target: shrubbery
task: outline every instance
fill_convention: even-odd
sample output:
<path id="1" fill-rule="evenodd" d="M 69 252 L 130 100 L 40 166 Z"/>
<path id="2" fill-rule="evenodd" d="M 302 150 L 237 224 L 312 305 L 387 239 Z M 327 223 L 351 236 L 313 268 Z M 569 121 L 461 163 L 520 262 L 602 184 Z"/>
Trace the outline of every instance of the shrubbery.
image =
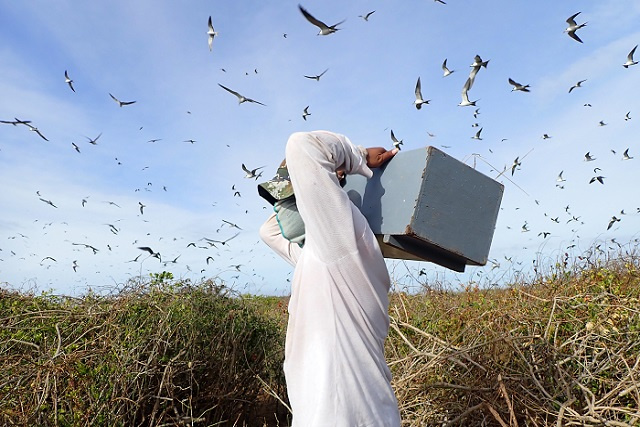
<path id="1" fill-rule="evenodd" d="M 227 289 L 210 281 L 195 286 L 173 282 L 169 273 L 158 274 L 147 284 L 129 288 L 114 295 L 103 297 L 90 293 L 80 298 L 62 297 L 49 294 L 24 295 L 3 290 L 0 297 L 0 424 L 5 425 L 76 426 L 195 425 L 229 424 L 264 425 L 256 421 L 260 416 L 273 419 L 278 407 L 277 401 L 264 392 L 264 384 L 280 392 L 283 386 L 281 364 L 283 339 L 282 328 L 256 311 L 255 307 L 228 293 Z"/>
<path id="2" fill-rule="evenodd" d="M 155 274 L 146 284 L 131 285 L 113 295 L 99 296 L 91 292 L 79 298 L 0 291 L 0 421 L 1 425 L 76 426 L 146 426 L 181 425 L 288 426 L 289 420 L 282 368 L 287 298 L 238 296 L 213 280 L 196 285 L 172 280 L 170 273 Z M 602 262 L 586 259 L 570 267 L 565 259 L 549 273 L 502 288 L 483 288 L 473 285 L 457 292 L 430 284 L 417 294 L 391 294 L 391 329 L 385 347 L 404 426 L 569 426 L 640 426 L 640 263 L 637 257 L 628 255 Z"/>

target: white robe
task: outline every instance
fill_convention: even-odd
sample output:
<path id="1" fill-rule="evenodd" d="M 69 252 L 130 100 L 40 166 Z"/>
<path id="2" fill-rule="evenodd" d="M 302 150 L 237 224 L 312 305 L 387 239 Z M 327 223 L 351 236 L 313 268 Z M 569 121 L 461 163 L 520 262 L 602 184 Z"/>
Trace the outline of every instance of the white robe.
<path id="1" fill-rule="evenodd" d="M 389 328 L 388 305 L 389 276 L 379 246 L 365 218 L 340 186 L 334 171 L 341 169 L 368 177 L 372 175 L 361 150 L 342 135 L 324 131 L 294 133 L 287 142 L 286 151 L 287 164 L 296 197 L 297 206 L 305 224 L 306 239 L 303 249 L 283 238 L 273 214 L 260 229 L 261 237 L 270 247 L 295 267 L 289 306 L 289 319 L 286 338 L 284 368 L 294 427 L 359 427 L 370 426 L 399 427 L 400 420 L 397 402 L 390 383 L 391 374 L 384 357 L 384 343 Z"/>

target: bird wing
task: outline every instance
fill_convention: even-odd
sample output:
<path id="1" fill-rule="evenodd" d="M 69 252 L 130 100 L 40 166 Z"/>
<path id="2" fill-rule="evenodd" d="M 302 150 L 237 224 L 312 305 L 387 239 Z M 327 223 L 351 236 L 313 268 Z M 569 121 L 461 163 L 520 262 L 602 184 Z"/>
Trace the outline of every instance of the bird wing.
<path id="1" fill-rule="evenodd" d="M 516 87 L 521 86 L 521 85 L 513 80 L 514 79 L 508 78 L 508 82 L 512 85 Z"/>
<path id="2" fill-rule="evenodd" d="M 582 12 L 578 12 L 568 18 L 566 21 L 570 26 L 576 26 L 575 18 Z"/>
<path id="3" fill-rule="evenodd" d="M 267 105 L 265 104 L 260 102 L 249 98 L 245 98 L 246 100 L 246 101 L 258 104 L 265 106 Z"/>
<path id="4" fill-rule="evenodd" d="M 415 88 L 415 95 L 417 100 L 422 100 L 421 88 L 421 84 L 420 77 L 418 77 L 417 82 Z"/>
<path id="5" fill-rule="evenodd" d="M 241 99 L 243 96 L 237 92 L 234 91 L 220 84 L 218 85 L 230 93 L 234 94 L 239 99 Z"/>
<path id="6" fill-rule="evenodd" d="M 114 96 L 110 93 L 109 92 L 110 97 L 116 102 L 120 104 L 120 101 Z"/>
<path id="7" fill-rule="evenodd" d="M 312 16 L 307 10 L 300 5 L 298 5 L 300 11 L 307 20 L 314 25 L 320 28 L 321 29 L 325 29 L 329 28 L 326 24 Z"/>
<path id="8" fill-rule="evenodd" d="M 627 58 L 629 62 L 633 62 L 633 57 L 637 47 L 637 44 L 629 53 L 627 57 Z"/>
<path id="9" fill-rule="evenodd" d="M 577 41 L 581 43 L 583 43 L 582 41 L 576 33 L 575 35 L 575 31 L 569 31 L 568 34 L 570 37 Z"/>

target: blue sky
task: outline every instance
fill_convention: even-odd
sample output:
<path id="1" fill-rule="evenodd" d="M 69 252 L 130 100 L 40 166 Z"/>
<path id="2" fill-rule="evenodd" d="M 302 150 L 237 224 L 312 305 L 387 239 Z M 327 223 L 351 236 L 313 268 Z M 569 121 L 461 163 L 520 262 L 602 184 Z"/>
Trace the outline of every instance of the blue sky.
<path id="1" fill-rule="evenodd" d="M 552 264 L 562 253 L 580 254 L 598 241 L 603 249 L 635 241 L 640 229 L 640 199 L 636 185 L 640 176 L 640 65 L 623 68 L 628 52 L 640 42 L 640 3 L 631 0 L 514 2 L 503 0 L 474 1 L 450 0 L 445 5 L 432 1 L 330 1 L 301 3 L 317 18 L 331 25 L 346 18 L 339 32 L 325 37 L 298 12 L 297 2 L 190 2 L 188 7 L 172 1 L 4 2 L 0 23 L 0 120 L 28 119 L 50 140 L 46 142 L 25 126 L 0 125 L 0 282 L 19 288 L 36 287 L 66 293 L 120 286 L 130 278 L 166 270 L 183 279 L 220 278 L 241 292 L 287 295 L 292 269 L 260 243 L 257 230 L 269 213 L 269 206 L 256 195 L 256 180 L 245 179 L 241 166 L 264 167 L 264 178 L 272 176 L 283 155 L 286 139 L 293 131 L 327 129 L 342 133 L 359 145 L 391 147 L 390 128 L 404 143 L 404 151 L 433 145 L 505 184 L 505 193 L 489 257 L 500 269 L 470 267 L 461 275 L 424 263 L 389 262 L 393 280 L 406 286 L 424 268 L 430 281 L 467 281 L 483 275 L 512 277 L 513 272 L 529 268 L 534 260 Z M 469 94 L 480 110 L 457 106 L 475 54 L 491 62 L 479 72 Z M 588 22 L 579 32 L 583 45 L 563 34 L 567 18 L 578 11 L 577 23 Z M 415 81 L 421 77 L 423 95 L 432 102 L 418 111 L 413 107 Z M 265 104 L 241 104 L 217 85 L 224 85 Z M 507 78 L 531 85 L 531 93 L 512 92 Z M 209 15 L 218 33 L 209 52 L 206 32 Z M 145 245 L 160 253 L 165 264 L 137 249 Z M 518 171 L 497 176 L 518 157 L 522 160 Z M 225 240 L 240 233 L 226 244 L 207 248 L 205 238 Z M 454 73 L 444 78 L 440 67 L 445 57 Z M 108 95 L 137 103 L 119 107 Z M 74 82 L 75 94 L 64 81 L 65 69 Z M 303 78 L 329 69 L 319 81 Z M 566 181 L 561 190 L 556 179 L 561 170 Z M 570 94 L 567 90 L 579 80 L 587 80 Z M 308 105 L 311 114 L 304 122 L 301 111 Z M 606 230 L 613 215 L 621 220 Z M 625 148 L 634 159 L 621 160 Z M 589 179 L 604 175 L 604 185 Z M 367 22 L 358 17 L 375 10 Z M 481 140 L 470 139 L 482 127 Z M 596 161 L 583 161 L 589 151 Z M 87 143 L 100 134 L 97 145 Z M 39 199 L 51 200 L 57 209 Z"/>

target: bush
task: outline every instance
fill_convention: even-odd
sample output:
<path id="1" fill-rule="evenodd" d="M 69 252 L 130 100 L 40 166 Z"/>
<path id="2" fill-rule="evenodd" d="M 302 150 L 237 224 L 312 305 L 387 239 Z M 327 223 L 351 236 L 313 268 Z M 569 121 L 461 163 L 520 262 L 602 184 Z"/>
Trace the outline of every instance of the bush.
<path id="1" fill-rule="evenodd" d="M 257 313 L 255 307 L 230 294 L 227 289 L 211 281 L 194 286 L 188 283 L 173 283 L 169 274 L 163 273 L 147 284 L 130 287 L 116 295 L 103 297 L 90 293 L 80 298 L 64 297 L 47 294 L 36 296 L 1 290 L 0 368 L 0 422 L 4 425 L 33 425 L 104 426 L 226 424 L 264 425 L 264 419 L 258 424 L 259 412 L 273 419 L 276 412 L 282 412 L 282 406 L 264 392 L 264 384 L 280 392 L 284 386 L 281 371 L 283 334 L 277 323 Z"/>
<path id="2" fill-rule="evenodd" d="M 525 426 L 571 425 L 588 426 L 628 426 L 640 424 L 640 279 L 638 258 L 630 257 L 559 274 L 550 274 L 548 278 L 539 277 L 535 282 L 515 284 L 506 289 L 481 289 L 472 285 L 462 292 L 427 290 L 420 295 L 410 296 L 399 294 L 393 295 L 391 307 L 392 324 L 387 345 L 387 358 L 390 362 L 404 425 Z"/>

